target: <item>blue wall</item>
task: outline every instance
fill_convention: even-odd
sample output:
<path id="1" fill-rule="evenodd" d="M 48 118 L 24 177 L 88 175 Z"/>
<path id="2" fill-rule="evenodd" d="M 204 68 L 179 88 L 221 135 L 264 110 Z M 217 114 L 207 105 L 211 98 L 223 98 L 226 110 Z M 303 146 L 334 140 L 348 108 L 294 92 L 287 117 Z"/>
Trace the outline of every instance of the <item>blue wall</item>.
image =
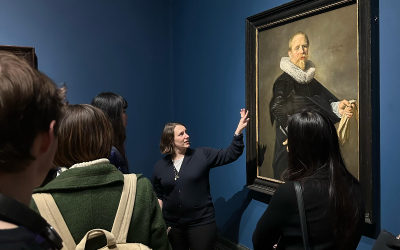
<path id="1" fill-rule="evenodd" d="M 91 1 L 14 0 L 10 1 L 1 1 L 0 14 L 0 44 L 5 45 L 31 46 L 36 48 L 40 70 L 47 74 L 58 83 L 65 82 L 69 88 L 68 97 L 70 103 L 89 103 L 96 94 L 106 91 L 117 92 L 127 99 L 129 106 L 128 111 L 127 153 L 132 171 L 144 173 L 147 177 L 151 176 L 154 163 L 161 156 L 158 150 L 159 137 L 165 121 L 172 119 L 172 73 L 171 40 L 171 2 L 162 0 L 130 1 L 113 1 L 101 0 Z"/>
<path id="2" fill-rule="evenodd" d="M 214 1 L 210 0 L 198 1 L 174 0 L 172 4 L 172 37 L 173 61 L 174 103 L 173 102 L 174 119 L 185 124 L 191 137 L 192 147 L 199 147 L 206 146 L 220 148 L 228 146 L 235 130 L 240 117 L 239 110 L 245 106 L 245 18 L 281 4 L 283 1 L 251 1 L 251 3 L 243 1 Z M 218 227 L 223 236 L 248 247 L 252 247 L 251 237 L 258 220 L 268 205 L 248 199 L 248 191 L 245 187 L 246 182 L 245 155 L 238 160 L 230 165 L 212 169 L 210 177 L 212 194 L 216 210 Z"/>
<path id="3" fill-rule="evenodd" d="M 396 43 L 400 38 L 400 17 L 398 13 L 400 9 L 400 1 L 394 0 L 381 0 L 380 5 L 380 97 L 381 127 L 380 131 L 381 135 L 381 212 L 382 228 L 386 229 L 394 233 L 400 234 L 400 217 L 395 215 L 400 209 L 400 201 L 399 197 L 400 185 L 400 181 L 396 178 L 400 176 L 400 169 L 397 158 L 400 152 L 400 133 L 396 130 L 397 126 L 400 122 L 400 113 L 396 105 L 400 91 L 400 86 L 398 78 L 398 71 L 400 48 Z"/>
<path id="4" fill-rule="evenodd" d="M 57 82 L 66 82 L 69 88 L 68 96 L 71 103 L 89 103 L 96 94 L 102 91 L 113 91 L 121 94 L 129 101 L 127 149 L 132 171 L 142 172 L 149 178 L 154 163 L 160 156 L 157 145 L 164 123 L 173 119 L 185 123 L 189 130 L 193 147 L 209 146 L 214 147 L 224 147 L 229 144 L 239 120 L 239 109 L 245 106 L 245 18 L 289 1 L 286 0 L 260 0 L 244 1 L 240 0 L 200 1 L 181 0 L 111 1 L 102 0 L 90 1 L 15 0 L 1 2 L 0 15 L 0 44 L 7 45 L 34 46 L 39 58 L 39 68 Z M 396 163 L 399 148 L 400 134 L 397 130 L 400 120 L 397 99 L 400 88 L 397 73 L 400 34 L 399 29 L 400 17 L 396 14 L 400 9 L 400 0 L 380 0 L 380 32 L 381 164 L 381 227 L 400 234 L 400 218 L 396 215 L 399 210 L 400 170 Z M 221 233 L 226 237 L 251 248 L 251 236 L 258 220 L 267 207 L 264 203 L 249 199 L 246 187 L 245 157 L 243 156 L 235 163 L 212 170 L 210 178 L 217 215 L 217 223 Z M 371 249 L 373 240 L 363 236 L 358 249 Z"/>
<path id="5" fill-rule="evenodd" d="M 244 1 L 237 0 L 223 1 L 204 0 L 200 1 L 172 0 L 172 32 L 174 99 L 173 107 L 174 119 L 186 123 L 193 147 L 207 146 L 216 147 L 224 147 L 229 144 L 239 118 L 239 109 L 245 106 L 245 18 L 289 1 L 286 0 L 264 1 L 260 0 Z M 400 0 L 383 0 L 380 4 L 380 50 L 381 76 L 380 80 L 381 130 L 381 210 L 382 214 L 381 227 L 395 233 L 400 233 L 400 219 L 397 213 L 400 208 L 399 192 L 400 186 L 398 179 L 400 169 L 397 165 L 397 156 L 400 152 L 399 148 L 400 134 L 396 129 L 400 123 L 400 115 L 397 102 L 400 88 L 397 66 L 399 62 L 400 48 L 397 44 L 400 37 L 399 27 L 400 17 L 396 14 L 400 9 Z M 211 171 L 211 188 L 217 215 L 217 224 L 222 235 L 247 247 L 252 248 L 251 236 L 258 220 L 267 207 L 265 204 L 248 198 L 248 192 L 244 186 L 246 182 L 245 159 L 244 156 L 234 163 Z M 363 236 L 358 249 L 371 249 L 375 240 Z"/>

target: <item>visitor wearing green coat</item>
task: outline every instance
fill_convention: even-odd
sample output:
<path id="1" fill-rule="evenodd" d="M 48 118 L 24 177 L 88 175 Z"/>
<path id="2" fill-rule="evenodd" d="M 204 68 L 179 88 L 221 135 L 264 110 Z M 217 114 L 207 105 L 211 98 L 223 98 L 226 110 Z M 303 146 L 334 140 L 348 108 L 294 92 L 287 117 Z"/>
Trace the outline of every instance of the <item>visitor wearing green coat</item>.
<path id="1" fill-rule="evenodd" d="M 124 181 L 124 176 L 114 165 L 110 164 L 107 158 L 112 145 L 112 130 L 111 125 L 102 111 L 90 105 L 71 105 L 67 108 L 65 116 L 60 125 L 58 139 L 58 148 L 55 158 L 55 164 L 59 166 L 67 166 L 67 170 L 43 187 L 36 189 L 33 193 L 51 193 L 61 213 L 76 244 L 78 244 L 89 230 L 99 228 L 111 232 L 112 227 L 121 197 Z M 136 195 L 133 212 L 127 237 L 127 243 L 141 243 L 155 250 L 171 250 L 166 231 L 167 229 L 155 194 L 149 180 L 138 173 Z M 87 241 L 86 249 L 97 249 L 107 244 L 104 235 Z M 38 213 L 38 208 L 32 198 L 30 207 Z"/>
<path id="2" fill-rule="evenodd" d="M 89 230 L 97 228 L 105 229 L 111 231 L 115 216 L 119 203 L 124 181 L 123 175 L 114 165 L 106 163 L 70 169 L 64 172 L 58 177 L 43 187 L 35 190 L 34 193 L 51 193 L 77 245 L 83 237 Z M 135 204 L 126 242 L 135 242 L 144 244 L 153 249 L 167 250 L 171 249 L 167 238 L 166 229 L 161 210 L 158 204 L 157 198 L 152 189 L 152 185 L 148 179 L 138 175 Z M 105 237 L 101 242 L 97 241 L 99 246 L 94 246 L 94 250 L 105 245 Z M 31 201 L 31 208 L 38 212 L 36 205 L 33 199 Z"/>

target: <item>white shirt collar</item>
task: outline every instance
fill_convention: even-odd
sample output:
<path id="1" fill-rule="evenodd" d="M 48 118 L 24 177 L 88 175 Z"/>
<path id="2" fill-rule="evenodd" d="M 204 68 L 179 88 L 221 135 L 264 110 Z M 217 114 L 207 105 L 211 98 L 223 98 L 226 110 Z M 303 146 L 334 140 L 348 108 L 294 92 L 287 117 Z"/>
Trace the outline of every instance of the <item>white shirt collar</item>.
<path id="1" fill-rule="evenodd" d="M 110 163 L 108 159 L 104 158 L 100 158 L 102 159 L 98 159 L 93 161 L 78 163 L 73 165 L 68 169 L 83 167 L 95 165 L 100 164 L 105 164 Z"/>

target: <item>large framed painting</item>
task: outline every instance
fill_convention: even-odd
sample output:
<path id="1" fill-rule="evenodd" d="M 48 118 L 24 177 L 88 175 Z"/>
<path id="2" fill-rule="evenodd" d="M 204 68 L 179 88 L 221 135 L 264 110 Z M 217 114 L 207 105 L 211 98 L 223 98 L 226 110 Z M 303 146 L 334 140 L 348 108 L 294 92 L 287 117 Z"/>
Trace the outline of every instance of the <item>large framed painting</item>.
<path id="1" fill-rule="evenodd" d="M 247 184 L 249 188 L 259 192 L 271 195 L 284 180 L 283 175 L 288 163 L 288 156 L 285 145 L 287 120 L 293 114 L 308 106 L 315 106 L 322 110 L 335 124 L 340 140 L 342 153 L 347 169 L 359 180 L 363 191 L 366 208 L 366 223 L 373 223 L 378 199 L 379 182 L 379 133 L 373 133 L 379 130 L 379 70 L 377 36 L 378 17 L 375 13 L 374 0 L 297 0 L 250 17 L 246 19 L 246 104 L 252 118 L 247 132 Z M 353 107 L 352 117 L 346 119 L 345 107 Z M 292 82 L 308 87 L 299 88 Z M 305 101 L 296 97 L 297 95 L 306 97 Z"/>

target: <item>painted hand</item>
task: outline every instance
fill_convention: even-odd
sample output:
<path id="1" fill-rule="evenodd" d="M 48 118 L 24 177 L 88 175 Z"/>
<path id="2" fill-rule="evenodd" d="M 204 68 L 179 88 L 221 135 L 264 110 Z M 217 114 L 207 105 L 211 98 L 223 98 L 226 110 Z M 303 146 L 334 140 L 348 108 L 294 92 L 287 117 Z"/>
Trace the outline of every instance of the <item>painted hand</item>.
<path id="1" fill-rule="evenodd" d="M 348 101 L 344 99 L 339 103 L 338 110 L 339 114 L 343 115 L 341 116 L 347 116 L 345 117 L 351 118 L 354 112 L 354 104 L 353 104 Z"/>

